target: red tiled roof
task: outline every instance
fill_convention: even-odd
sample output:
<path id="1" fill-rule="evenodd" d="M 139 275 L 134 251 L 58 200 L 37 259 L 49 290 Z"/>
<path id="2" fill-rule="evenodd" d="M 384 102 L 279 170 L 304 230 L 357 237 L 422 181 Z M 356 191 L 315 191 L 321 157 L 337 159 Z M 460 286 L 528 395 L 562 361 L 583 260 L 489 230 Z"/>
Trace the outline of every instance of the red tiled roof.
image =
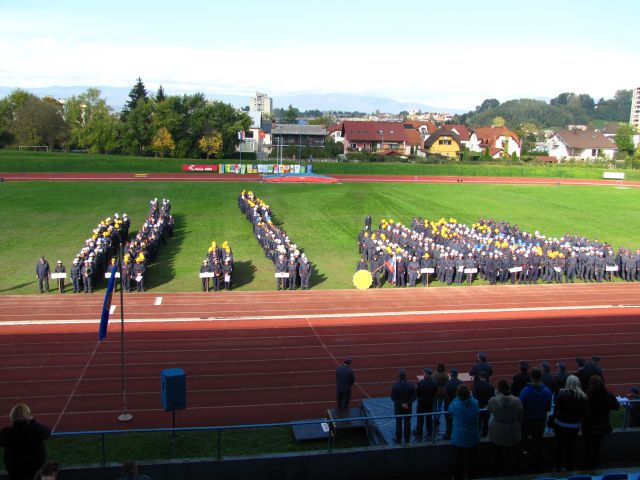
<path id="1" fill-rule="evenodd" d="M 611 141 L 600 132 L 587 130 L 586 131 L 576 130 L 560 130 L 555 133 L 571 148 L 592 149 L 617 149 L 616 144 Z"/>
<path id="2" fill-rule="evenodd" d="M 462 141 L 469 141 L 471 134 L 469 130 L 466 125 L 460 124 L 444 124 L 439 128 L 443 128 L 452 131 L 457 134 Z"/>
<path id="3" fill-rule="evenodd" d="M 410 145 L 422 145 L 422 137 L 419 131 L 412 129 L 405 129 L 404 131 L 405 137 L 405 141 Z"/>
<path id="4" fill-rule="evenodd" d="M 509 136 L 514 139 L 519 146 L 520 144 L 520 139 L 516 134 L 505 127 L 479 127 L 475 128 L 475 132 L 479 140 L 481 145 L 489 145 L 494 144 L 497 139 L 501 136 Z"/>
<path id="5" fill-rule="evenodd" d="M 410 124 L 414 129 L 419 130 L 421 126 L 426 126 L 427 128 L 427 134 L 431 134 L 437 130 L 435 123 L 428 121 L 410 120 L 406 120 L 402 122 L 404 123 L 402 124 Z"/>
<path id="6" fill-rule="evenodd" d="M 398 122 L 361 121 L 360 121 L 344 121 L 342 129 L 343 136 L 347 142 L 356 141 L 380 141 L 384 136 L 384 142 L 402 142 L 406 140 L 405 133 L 405 129 L 402 123 Z M 382 131 L 382 135 L 378 132 Z"/>
<path id="7" fill-rule="evenodd" d="M 327 127 L 327 134 L 330 134 L 337 131 L 341 131 L 342 129 L 342 124 L 334 124 Z"/>

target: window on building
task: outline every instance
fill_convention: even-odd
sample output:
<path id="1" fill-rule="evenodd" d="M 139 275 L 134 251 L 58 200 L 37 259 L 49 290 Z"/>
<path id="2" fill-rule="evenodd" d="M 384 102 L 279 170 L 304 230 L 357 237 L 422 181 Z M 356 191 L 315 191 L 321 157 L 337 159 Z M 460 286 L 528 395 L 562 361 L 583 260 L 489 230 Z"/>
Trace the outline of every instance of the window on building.
<path id="1" fill-rule="evenodd" d="M 592 149 L 591 156 L 594 157 L 598 156 L 598 149 Z"/>
<path id="2" fill-rule="evenodd" d="M 357 148 L 357 144 L 355 143 L 350 143 L 350 147 L 351 149 L 355 149 Z"/>
<path id="3" fill-rule="evenodd" d="M 438 143 L 440 144 L 438 145 L 451 145 L 451 139 L 440 139 Z"/>

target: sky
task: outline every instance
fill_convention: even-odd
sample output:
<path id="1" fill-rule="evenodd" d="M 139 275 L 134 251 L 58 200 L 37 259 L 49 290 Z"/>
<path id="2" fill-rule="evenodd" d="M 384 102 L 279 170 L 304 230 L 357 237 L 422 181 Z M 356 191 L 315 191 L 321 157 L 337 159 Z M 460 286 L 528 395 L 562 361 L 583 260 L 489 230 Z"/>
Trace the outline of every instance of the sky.
<path id="1" fill-rule="evenodd" d="M 176 1 L 0 0 L 0 85 L 20 88 L 77 85 L 131 87 L 139 76 L 151 91 L 161 84 L 169 94 L 196 91 L 252 96 L 257 90 L 273 96 L 284 95 L 336 93 L 371 95 L 458 109 L 471 109 L 487 98 L 552 98 L 563 92 L 590 93 L 595 99 L 612 97 L 618 89 L 640 86 L 640 44 L 637 40 L 640 11 L 639 0 L 544 0 L 528 1 L 478 0 L 434 1 L 326 0 L 318 2 L 300 0 L 242 1 Z"/>

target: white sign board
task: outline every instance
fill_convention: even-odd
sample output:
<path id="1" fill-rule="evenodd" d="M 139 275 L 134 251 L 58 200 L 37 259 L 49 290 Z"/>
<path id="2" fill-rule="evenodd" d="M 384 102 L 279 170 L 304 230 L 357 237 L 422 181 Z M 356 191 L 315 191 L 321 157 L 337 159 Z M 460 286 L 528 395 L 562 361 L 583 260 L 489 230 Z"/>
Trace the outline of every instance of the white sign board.
<path id="1" fill-rule="evenodd" d="M 509 269 L 509 272 L 512 273 L 522 272 L 523 268 L 521 267 L 514 267 Z"/>
<path id="2" fill-rule="evenodd" d="M 201 272 L 203 273 L 199 273 L 199 277 L 202 278 L 213 278 L 215 274 L 213 273 L 215 272 Z"/>
<path id="3" fill-rule="evenodd" d="M 275 278 L 289 278 L 289 273 L 287 272 L 279 272 L 275 273 Z"/>
<path id="4" fill-rule="evenodd" d="M 67 278 L 67 276 L 66 272 L 62 272 L 60 273 L 51 273 L 51 279 L 63 279 Z"/>
<path id="5" fill-rule="evenodd" d="M 111 272 L 105 272 L 104 277 L 104 278 L 108 279 L 111 278 Z M 116 271 L 115 276 L 115 278 L 120 278 L 121 276 L 120 272 L 118 271 Z"/>
<path id="6" fill-rule="evenodd" d="M 561 273 L 562 272 L 562 268 L 558 267 L 553 267 L 554 271 L 558 273 Z"/>
<path id="7" fill-rule="evenodd" d="M 143 277 L 142 275 L 137 275 L 135 278 L 136 282 L 141 282 Z"/>
<path id="8" fill-rule="evenodd" d="M 466 268 L 464 271 L 465 274 L 474 274 L 478 272 L 478 269 L 476 268 Z"/>
<path id="9" fill-rule="evenodd" d="M 421 273 L 426 274 L 432 274 L 436 271 L 435 270 L 434 268 L 422 268 L 421 271 Z"/>
<path id="10" fill-rule="evenodd" d="M 230 282 L 231 280 L 231 276 L 229 274 L 225 274 L 224 278 L 224 282 Z"/>
<path id="11" fill-rule="evenodd" d="M 624 180 L 625 176 L 625 172 L 604 172 L 603 175 L 603 179 Z"/>
<path id="12" fill-rule="evenodd" d="M 607 272 L 617 272 L 619 269 L 620 268 L 616 265 L 612 265 L 614 266 L 606 266 L 605 268 Z"/>

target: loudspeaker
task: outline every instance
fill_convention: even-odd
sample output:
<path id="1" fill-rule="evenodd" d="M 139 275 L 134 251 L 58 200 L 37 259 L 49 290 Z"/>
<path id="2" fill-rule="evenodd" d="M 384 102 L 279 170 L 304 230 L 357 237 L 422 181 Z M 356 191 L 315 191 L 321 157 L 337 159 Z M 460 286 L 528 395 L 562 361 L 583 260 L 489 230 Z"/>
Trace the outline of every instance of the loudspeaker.
<path id="1" fill-rule="evenodd" d="M 183 370 L 179 368 L 173 368 L 171 369 L 164 369 L 161 375 L 162 401 L 162 405 L 165 411 L 172 411 L 186 409 L 186 376 Z"/>

